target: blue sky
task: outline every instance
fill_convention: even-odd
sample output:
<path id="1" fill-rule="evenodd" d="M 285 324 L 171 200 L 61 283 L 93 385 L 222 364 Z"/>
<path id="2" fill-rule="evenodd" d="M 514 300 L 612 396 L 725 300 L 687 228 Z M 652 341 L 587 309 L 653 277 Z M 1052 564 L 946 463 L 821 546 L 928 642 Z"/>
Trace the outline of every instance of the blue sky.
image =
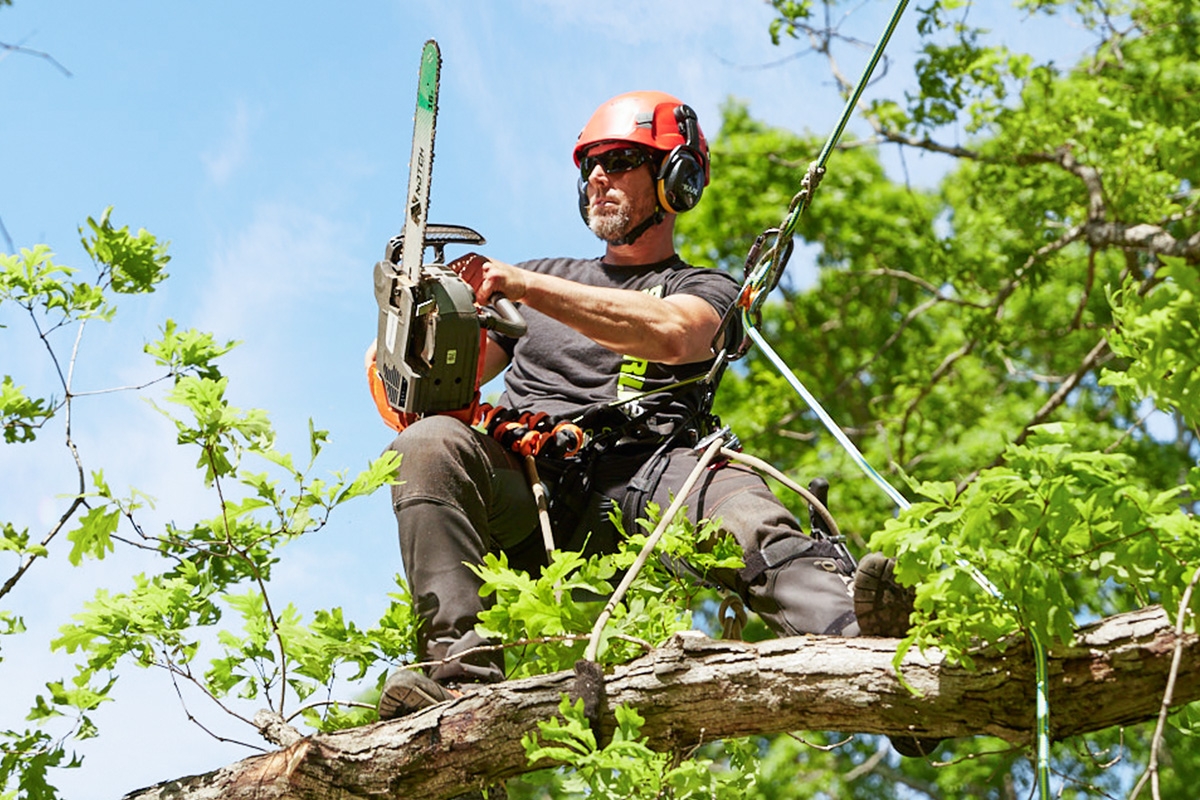
<path id="1" fill-rule="evenodd" d="M 603 250 L 577 217 L 572 147 L 576 135 L 597 104 L 622 91 L 653 88 L 673 93 L 695 107 L 710 139 L 717 133 L 720 103 L 735 95 L 768 123 L 826 134 L 842 108 L 821 61 L 769 43 L 770 6 L 757 0 L 668 0 L 622 3 L 357 0 L 349 3 L 18 0 L 0 11 L 0 41 L 50 53 L 71 75 L 44 58 L 0 50 L 0 218 L 16 248 L 47 242 L 62 263 L 88 269 L 76 229 L 111 204 L 115 224 L 147 229 L 170 244 L 172 279 L 150 298 L 122 301 L 115 325 L 89 325 L 82 341 L 75 389 L 92 390 L 139 383 L 155 375 L 141 349 L 167 318 L 245 343 L 224 361 L 235 404 L 269 410 L 284 448 L 305 454 L 308 418 L 332 436 L 317 472 L 360 468 L 390 441 L 367 396 L 360 359 L 376 325 L 370 270 L 401 223 L 419 52 L 427 37 L 439 40 L 444 60 L 430 219 L 472 226 L 489 239 L 484 253 L 509 262 L 544 255 L 597 255 Z M 102 736 L 79 747 L 86 766 L 58 777 L 66 798 L 110 798 L 156 781 L 212 769 L 251 753 L 216 741 L 187 721 L 171 683 L 162 672 L 129 669 L 117 686 L 116 699 L 96 715 Z M 216 507 L 193 473 L 194 455 L 173 445 L 173 429 L 141 396 L 123 392 L 80 399 L 74 424 L 86 468 L 102 469 L 117 492 L 134 486 L 158 499 L 150 524 L 212 516 Z M 304 610 L 339 605 L 362 625 L 378 619 L 400 563 L 388 502 L 382 494 L 344 510 L 329 528 L 290 548 L 276 575 L 276 593 Z M 29 633 L 0 642 L 0 725 L 16 728 L 43 682 L 68 675 L 71 663 L 46 651 L 55 629 L 101 586 L 124 590 L 132 574 L 155 565 L 134 551 L 75 569 L 39 564 L 4 605 L 26 616 Z M 0 517 L 41 536 L 73 487 L 72 467 L 56 426 L 33 445 L 0 447 Z M 0 310 L 0 371 L 34 391 L 53 392 L 49 362 L 23 319 Z M 997 17 L 997 34 L 1073 62 L 1088 43 L 1087 34 L 1061 22 L 1023 23 L 1018 15 Z M 914 38 L 909 18 L 889 51 L 899 61 L 876 92 L 910 87 Z M 255 742 L 255 733 L 192 694 L 187 707 L 222 736 Z M 892 6 L 867 1 L 856 13 L 858 36 L 875 39 Z M 933 182 L 945 163 L 908 157 L 912 179 Z M 841 67 L 856 76 L 867 54 L 848 50 Z M 74 332 L 59 332 L 55 347 L 68 354 Z M 66 541 L 56 542 L 55 559 L 64 562 Z"/>

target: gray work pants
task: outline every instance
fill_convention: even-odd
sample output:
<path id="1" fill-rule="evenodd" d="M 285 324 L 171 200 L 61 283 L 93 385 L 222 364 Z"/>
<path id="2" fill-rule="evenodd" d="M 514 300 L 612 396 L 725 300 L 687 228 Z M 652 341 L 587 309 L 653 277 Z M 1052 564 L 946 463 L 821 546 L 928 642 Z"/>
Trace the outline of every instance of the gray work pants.
<path id="1" fill-rule="evenodd" d="M 473 628 L 488 599 L 478 596 L 482 582 L 464 563 L 481 564 L 485 553 L 505 550 L 512 566 L 534 572 L 546 561 L 534 500 L 520 456 L 506 450 L 495 440 L 450 417 L 432 415 L 401 431 L 389 448 L 402 456 L 392 495 L 404 568 L 419 620 L 418 659 L 436 661 L 486 643 Z M 749 469 L 728 464 L 707 470 L 686 501 L 689 519 L 721 518 L 721 528 L 734 536 L 746 555 L 748 570 L 720 572 L 709 576 L 736 593 L 779 635 L 817 634 L 858 635 L 849 588 L 850 566 L 837 559 L 826 544 L 810 540 L 760 477 Z M 617 536 L 608 519 L 609 510 L 625 501 L 630 480 L 645 490 L 640 499 L 656 502 L 664 511 L 698 460 L 696 452 L 682 448 L 670 451 L 663 469 L 637 472 L 647 457 L 602 459 L 592 477 L 589 493 L 581 497 L 581 518 L 571 531 L 554 531 L 559 548 L 611 551 Z M 493 651 L 434 666 L 429 675 L 440 682 L 502 680 L 502 658 Z M 553 465 L 548 465 L 545 475 L 554 476 Z"/>

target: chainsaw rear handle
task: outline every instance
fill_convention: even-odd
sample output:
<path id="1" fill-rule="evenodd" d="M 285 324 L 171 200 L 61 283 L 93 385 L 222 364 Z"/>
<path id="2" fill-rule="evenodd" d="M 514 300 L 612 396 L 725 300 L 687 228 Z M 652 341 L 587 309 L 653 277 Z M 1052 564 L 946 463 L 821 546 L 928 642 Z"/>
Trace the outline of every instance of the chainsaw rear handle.
<path id="1" fill-rule="evenodd" d="M 519 338 L 526 333 L 527 325 L 514 303 L 498 291 L 490 297 L 490 306 L 479 309 L 480 325 L 487 330 L 493 330 L 505 336 L 512 338 Z"/>

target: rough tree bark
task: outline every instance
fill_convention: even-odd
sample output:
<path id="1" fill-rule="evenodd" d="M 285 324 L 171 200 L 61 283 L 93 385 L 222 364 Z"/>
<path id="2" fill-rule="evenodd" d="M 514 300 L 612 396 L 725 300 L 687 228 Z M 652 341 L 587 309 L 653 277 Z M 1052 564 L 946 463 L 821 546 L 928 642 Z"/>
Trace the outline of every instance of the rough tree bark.
<path id="1" fill-rule="evenodd" d="M 642 658 L 616 668 L 606 676 L 607 707 L 631 703 L 647 718 L 643 733 L 660 749 L 689 747 L 703 741 L 795 730 L 832 730 L 955 737 L 989 734 L 1017 743 L 1029 742 L 1034 725 L 1034 672 L 1027 645 L 1018 640 L 1005 650 L 979 654 L 974 672 L 944 664 L 939 652 L 908 653 L 902 667 L 906 681 L 922 693 L 916 697 L 901 686 L 892 667 L 896 640 L 799 637 L 750 644 L 682 635 Z M 412 800 L 451 798 L 530 770 L 519 739 L 556 713 L 561 694 L 571 691 L 575 675 L 566 672 L 494 685 L 399 720 L 300 738 L 277 752 L 249 758 L 210 773 L 169 781 L 126 795 L 126 800 L 236 798 L 321 798 L 403 797 Z M 1200 637 L 1188 633 L 1179 641 L 1165 611 L 1156 607 L 1109 618 L 1080 630 L 1072 646 L 1051 649 L 1049 692 L 1055 739 L 1150 719 L 1158 714 L 1176 646 L 1183 654 L 1174 694 L 1175 705 L 1200 699 Z"/>

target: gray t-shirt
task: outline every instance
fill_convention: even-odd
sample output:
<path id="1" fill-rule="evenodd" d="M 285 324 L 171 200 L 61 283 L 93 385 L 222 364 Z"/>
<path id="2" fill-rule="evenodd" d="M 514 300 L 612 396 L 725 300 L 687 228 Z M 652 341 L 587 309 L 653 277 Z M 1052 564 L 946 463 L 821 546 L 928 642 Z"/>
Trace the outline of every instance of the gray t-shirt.
<path id="1" fill-rule="evenodd" d="M 709 370 L 713 359 L 684 365 L 669 365 L 622 355 L 602 346 L 564 324 L 525 306 L 520 309 L 529 327 L 521 339 L 494 337 L 513 359 L 504 379 L 506 388 L 499 405 L 521 411 L 544 412 L 558 419 L 574 419 L 586 411 L 659 390 Z M 740 288 L 733 278 L 720 270 L 690 267 L 676 256 L 654 265 L 614 266 L 597 259 L 588 260 L 561 258 L 530 261 L 517 265 L 527 270 L 553 275 L 587 285 L 642 291 L 660 297 L 678 294 L 691 294 L 709 302 L 722 316 L 736 300 Z M 686 391 L 659 394 L 621 407 L 630 417 L 646 408 L 660 419 L 685 419 L 698 411 L 700 392 Z M 741 334 L 736 313 L 724 341 L 737 342 Z"/>

